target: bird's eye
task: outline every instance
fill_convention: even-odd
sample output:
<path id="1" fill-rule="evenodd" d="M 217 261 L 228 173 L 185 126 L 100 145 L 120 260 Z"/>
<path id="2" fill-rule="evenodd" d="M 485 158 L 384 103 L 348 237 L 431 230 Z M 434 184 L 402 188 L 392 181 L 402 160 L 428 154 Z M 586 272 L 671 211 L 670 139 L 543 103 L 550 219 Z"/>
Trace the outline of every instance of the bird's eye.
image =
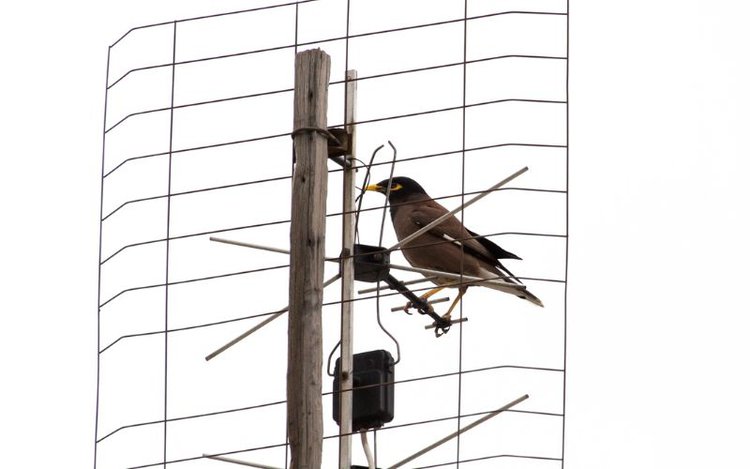
<path id="1" fill-rule="evenodd" d="M 397 183 L 393 183 L 391 186 L 391 191 L 396 191 L 402 189 L 403 187 L 401 184 Z"/>

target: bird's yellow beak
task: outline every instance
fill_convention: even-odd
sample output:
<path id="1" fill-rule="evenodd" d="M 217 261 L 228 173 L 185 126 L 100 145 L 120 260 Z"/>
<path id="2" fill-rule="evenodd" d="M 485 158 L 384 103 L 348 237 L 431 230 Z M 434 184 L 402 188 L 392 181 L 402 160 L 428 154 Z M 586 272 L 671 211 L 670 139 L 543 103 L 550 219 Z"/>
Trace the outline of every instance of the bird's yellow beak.
<path id="1" fill-rule="evenodd" d="M 367 191 L 373 191 L 380 192 L 384 192 L 383 187 L 377 184 L 372 184 L 365 187 L 366 192 Z"/>

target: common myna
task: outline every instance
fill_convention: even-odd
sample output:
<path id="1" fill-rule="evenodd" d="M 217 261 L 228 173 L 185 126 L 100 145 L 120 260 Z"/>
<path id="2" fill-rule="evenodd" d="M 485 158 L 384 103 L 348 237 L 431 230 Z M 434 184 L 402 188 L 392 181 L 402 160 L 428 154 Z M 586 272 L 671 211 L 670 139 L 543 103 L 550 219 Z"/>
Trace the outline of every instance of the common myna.
<path id="1" fill-rule="evenodd" d="M 403 254 L 412 266 L 420 268 L 487 279 L 493 279 L 513 284 L 518 286 L 502 285 L 495 283 L 483 283 L 479 285 L 510 293 L 539 306 L 543 306 L 542 302 L 534 295 L 506 268 L 502 265 L 499 259 L 522 259 L 516 255 L 505 250 L 493 242 L 465 228 L 455 216 L 451 216 L 401 247 Z M 365 190 L 378 192 L 388 195 L 392 221 L 398 239 L 402 240 L 448 212 L 444 207 L 432 199 L 416 181 L 407 177 L 393 177 L 388 192 L 389 179 L 367 186 Z M 421 299 L 426 299 L 451 284 L 455 287 L 458 281 L 454 279 L 438 277 L 432 281 L 439 286 L 423 294 Z M 469 286 L 464 284 L 458 286 L 460 292 L 444 316 L 449 319 L 452 311 Z"/>

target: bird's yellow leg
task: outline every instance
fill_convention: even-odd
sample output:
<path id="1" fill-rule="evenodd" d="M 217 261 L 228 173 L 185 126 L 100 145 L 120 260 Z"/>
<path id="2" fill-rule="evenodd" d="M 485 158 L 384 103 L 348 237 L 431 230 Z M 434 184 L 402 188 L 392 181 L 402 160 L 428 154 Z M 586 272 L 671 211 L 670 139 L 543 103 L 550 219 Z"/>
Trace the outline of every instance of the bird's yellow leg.
<path id="1" fill-rule="evenodd" d="M 449 309 L 442 317 L 448 320 L 450 320 L 451 313 L 467 290 L 468 286 L 463 286 L 459 288 L 459 293 L 451 305 Z"/>
<path id="2" fill-rule="evenodd" d="M 426 302 L 427 299 L 440 291 L 446 287 L 437 287 L 430 290 L 419 297 Z M 404 307 L 404 311 L 408 312 L 409 309 L 413 306 L 412 302 L 408 302 Z M 431 306 L 429 304 L 428 307 L 432 310 Z"/>
<path id="3" fill-rule="evenodd" d="M 430 290 L 422 295 L 421 294 L 421 299 L 423 300 L 427 300 L 427 299 L 445 288 L 445 287 L 440 286 L 442 287 L 437 287 Z"/>

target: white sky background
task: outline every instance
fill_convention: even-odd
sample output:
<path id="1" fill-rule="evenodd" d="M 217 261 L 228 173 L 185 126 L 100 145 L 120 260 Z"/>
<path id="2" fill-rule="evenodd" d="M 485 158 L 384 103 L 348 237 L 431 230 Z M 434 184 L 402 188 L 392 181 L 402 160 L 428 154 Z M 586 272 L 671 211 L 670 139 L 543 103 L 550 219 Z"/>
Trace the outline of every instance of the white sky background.
<path id="1" fill-rule="evenodd" d="M 570 243 L 566 468 L 736 467 L 744 464 L 745 445 L 750 436 L 750 380 L 746 371 L 750 309 L 743 289 L 750 252 L 747 246 L 748 150 L 750 61 L 746 52 L 750 37 L 743 21 L 750 8 L 737 2 L 698 2 L 619 2 L 571 1 L 570 158 Z M 92 461 L 95 386 L 96 298 L 101 132 L 107 45 L 133 26 L 248 7 L 249 1 L 202 2 L 41 2 L 13 5 L 2 14 L 2 170 L 1 296 L 3 376 L 0 420 L 4 467 L 90 467 Z"/>

